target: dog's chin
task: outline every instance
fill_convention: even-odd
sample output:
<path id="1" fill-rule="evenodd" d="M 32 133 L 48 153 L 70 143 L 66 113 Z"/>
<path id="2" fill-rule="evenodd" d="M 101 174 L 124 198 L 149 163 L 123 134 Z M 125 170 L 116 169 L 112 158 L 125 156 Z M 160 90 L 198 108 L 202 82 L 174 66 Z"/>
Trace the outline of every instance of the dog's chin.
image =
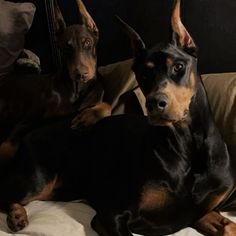
<path id="1" fill-rule="evenodd" d="M 150 125 L 157 126 L 172 126 L 170 127 L 177 126 L 186 126 L 189 120 L 189 116 L 187 115 L 185 115 L 181 117 L 176 118 L 176 117 L 165 116 L 165 117 L 163 116 L 148 114 L 148 121 Z"/>

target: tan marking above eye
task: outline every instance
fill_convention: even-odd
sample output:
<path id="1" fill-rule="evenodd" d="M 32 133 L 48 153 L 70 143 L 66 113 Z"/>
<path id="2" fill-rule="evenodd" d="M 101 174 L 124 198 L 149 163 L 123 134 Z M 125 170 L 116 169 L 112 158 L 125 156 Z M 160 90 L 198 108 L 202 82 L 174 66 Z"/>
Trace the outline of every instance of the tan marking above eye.
<path id="1" fill-rule="evenodd" d="M 153 62 L 149 61 L 147 63 L 146 61 L 146 66 L 151 69 L 155 67 L 155 64 Z"/>
<path id="2" fill-rule="evenodd" d="M 169 57 L 167 57 L 166 61 L 166 65 L 169 66 L 173 65 L 173 59 Z"/>

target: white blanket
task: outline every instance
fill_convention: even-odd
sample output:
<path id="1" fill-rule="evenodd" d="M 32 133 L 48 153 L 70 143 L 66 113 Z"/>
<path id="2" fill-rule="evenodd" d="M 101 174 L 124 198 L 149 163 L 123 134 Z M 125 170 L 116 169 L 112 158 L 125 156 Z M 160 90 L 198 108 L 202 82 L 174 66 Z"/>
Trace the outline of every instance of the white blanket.
<path id="1" fill-rule="evenodd" d="M 35 201 L 26 206 L 27 211 L 29 220 L 29 225 L 24 229 L 16 233 L 11 233 L 7 226 L 6 221 L 6 214 L 0 214 L 0 236 L 62 236 L 97 236 L 90 226 L 91 219 L 95 215 L 95 211 L 87 205 L 81 202 L 66 202 L 68 203 L 60 202 L 47 202 Z M 190 228 L 187 228 L 173 235 L 174 236 L 200 236 L 201 234 Z M 236 215 L 229 217 L 236 222 Z"/>

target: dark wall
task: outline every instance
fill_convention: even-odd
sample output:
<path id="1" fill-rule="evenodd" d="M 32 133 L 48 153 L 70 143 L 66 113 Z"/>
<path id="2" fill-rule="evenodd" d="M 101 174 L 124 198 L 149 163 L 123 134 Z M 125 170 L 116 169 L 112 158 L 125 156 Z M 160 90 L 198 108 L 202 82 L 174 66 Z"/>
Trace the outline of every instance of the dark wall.
<path id="1" fill-rule="evenodd" d="M 185 22 L 199 48 L 199 66 L 202 72 L 211 72 L 236 71 L 236 0 L 231 0 L 185 0 L 184 9 Z"/>
<path id="2" fill-rule="evenodd" d="M 127 37 L 120 28 L 114 17 L 117 14 L 125 20 L 136 29 L 138 33 L 142 36 L 148 47 L 152 46 L 156 43 L 162 41 L 168 41 L 170 34 L 170 13 L 173 0 L 83 0 L 97 24 L 100 30 L 100 40 L 98 48 L 98 53 L 99 65 L 103 65 L 132 57 L 130 43 Z M 192 35 L 199 48 L 199 66 L 202 73 L 213 72 L 217 72 L 236 71 L 236 0 L 183 0 L 183 8 L 182 17 L 185 24 Z M 51 53 L 44 7 L 43 1 L 35 1 L 38 8 L 34 24 L 28 36 L 27 45 L 39 54 L 45 71 L 49 71 L 53 64 L 51 56 L 45 56 Z M 67 24 L 72 24 L 77 22 L 77 10 L 74 0 L 58 0 L 60 6 Z"/>

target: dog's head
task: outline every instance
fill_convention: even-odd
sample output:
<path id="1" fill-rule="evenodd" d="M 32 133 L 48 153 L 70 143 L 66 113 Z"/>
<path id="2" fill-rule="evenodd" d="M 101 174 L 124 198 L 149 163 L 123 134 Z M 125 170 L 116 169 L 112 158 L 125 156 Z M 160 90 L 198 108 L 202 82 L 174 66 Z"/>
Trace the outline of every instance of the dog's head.
<path id="1" fill-rule="evenodd" d="M 80 15 L 80 23 L 66 27 L 66 24 L 63 18 L 62 14 L 56 1 L 54 3 L 55 34 L 57 42 L 62 52 L 65 61 L 66 61 L 69 74 L 72 80 L 73 84 L 74 93 L 78 95 L 79 91 L 83 85 L 92 79 L 94 79 L 96 75 L 97 58 L 96 55 L 96 46 L 99 38 L 98 29 L 95 23 L 90 15 L 87 11 L 84 5 L 81 0 L 77 0 L 77 5 L 79 9 Z"/>
<path id="2" fill-rule="evenodd" d="M 150 123 L 154 125 L 168 125 L 176 123 L 182 123 L 188 120 L 189 112 L 191 101 L 195 93 L 196 80 L 195 77 L 197 68 L 196 47 L 193 40 L 181 21 L 180 16 L 180 0 L 176 0 L 172 12 L 171 23 L 173 32 L 172 37 L 172 41 L 166 45 L 158 45 L 150 50 L 146 49 L 144 42 L 138 34 L 131 27 L 121 20 L 120 21 L 131 39 L 134 53 L 134 60 L 133 71 L 135 72 L 136 78 L 146 98 L 146 106 Z"/>

